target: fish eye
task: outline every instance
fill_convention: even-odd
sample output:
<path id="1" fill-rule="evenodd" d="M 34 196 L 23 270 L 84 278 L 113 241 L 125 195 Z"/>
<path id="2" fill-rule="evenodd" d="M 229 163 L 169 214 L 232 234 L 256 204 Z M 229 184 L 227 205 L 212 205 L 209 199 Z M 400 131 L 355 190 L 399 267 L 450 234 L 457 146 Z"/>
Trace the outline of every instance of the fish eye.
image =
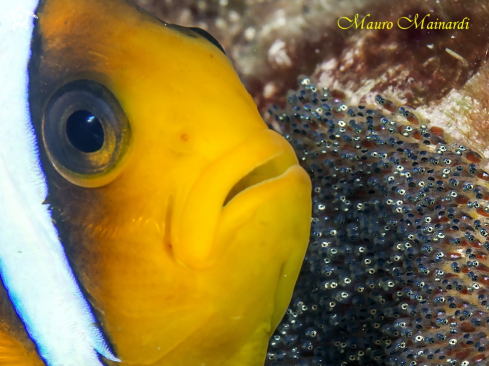
<path id="1" fill-rule="evenodd" d="M 48 155 L 56 170 L 66 179 L 75 184 L 86 187 L 96 187 L 107 184 L 115 178 L 120 164 L 127 152 L 131 133 L 129 122 L 122 108 L 115 97 L 105 86 L 90 80 L 77 80 L 65 84 L 54 93 L 47 104 L 44 115 L 42 126 L 43 141 Z"/>

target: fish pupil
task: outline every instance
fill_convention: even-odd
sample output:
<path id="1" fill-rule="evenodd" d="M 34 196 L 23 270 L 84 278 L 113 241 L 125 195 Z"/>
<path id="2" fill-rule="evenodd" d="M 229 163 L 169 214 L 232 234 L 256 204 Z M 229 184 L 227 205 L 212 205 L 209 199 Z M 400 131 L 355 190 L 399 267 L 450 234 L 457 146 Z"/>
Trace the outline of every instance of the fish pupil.
<path id="1" fill-rule="evenodd" d="M 79 110 L 72 113 L 68 118 L 66 124 L 66 134 L 70 143 L 78 150 L 87 153 L 95 152 L 101 149 L 104 143 L 104 131 L 100 120 L 92 113 L 86 110 Z"/>

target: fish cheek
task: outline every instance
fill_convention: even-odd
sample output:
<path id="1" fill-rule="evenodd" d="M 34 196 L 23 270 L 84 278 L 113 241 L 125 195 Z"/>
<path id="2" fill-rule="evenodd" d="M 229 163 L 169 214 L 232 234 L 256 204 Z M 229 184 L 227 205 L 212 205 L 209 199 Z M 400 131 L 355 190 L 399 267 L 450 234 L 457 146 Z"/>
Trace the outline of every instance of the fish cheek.
<path id="1" fill-rule="evenodd" d="M 134 171 L 123 172 L 117 180 L 107 186 L 96 188 L 77 187 L 66 181 L 55 170 L 50 180 L 52 187 L 50 201 L 54 208 L 53 212 L 63 244 L 74 272 L 93 308 L 96 315 L 119 357 L 129 363 L 153 363 L 173 349 L 199 327 L 209 316 L 210 311 L 206 304 L 207 293 L 196 290 L 196 275 L 177 264 L 173 259 L 169 250 L 163 244 L 163 232 L 157 226 L 162 224 L 165 200 L 152 190 L 140 189 L 133 181 Z"/>
<path id="2" fill-rule="evenodd" d="M 161 351 L 157 352 L 156 339 L 165 340 L 165 321 L 170 324 L 178 318 L 160 310 L 169 296 L 165 291 L 172 291 L 176 285 L 183 289 L 186 285 L 175 281 L 173 285 L 168 280 L 168 273 L 162 265 L 162 257 L 168 257 L 163 250 L 162 241 L 149 226 L 153 225 L 136 220 L 109 194 L 105 194 L 111 187 L 93 189 L 78 187 L 62 181 L 63 177 L 58 176 L 57 182 L 51 180 L 54 186 L 60 185 L 59 189 L 51 191 L 50 200 L 53 205 L 53 217 L 56 221 L 60 236 L 73 271 L 105 333 L 120 358 L 133 362 L 153 362 L 165 352 L 165 345 L 161 344 Z M 177 331 L 168 332 L 175 337 Z M 192 310 L 183 313 L 193 314 Z"/>

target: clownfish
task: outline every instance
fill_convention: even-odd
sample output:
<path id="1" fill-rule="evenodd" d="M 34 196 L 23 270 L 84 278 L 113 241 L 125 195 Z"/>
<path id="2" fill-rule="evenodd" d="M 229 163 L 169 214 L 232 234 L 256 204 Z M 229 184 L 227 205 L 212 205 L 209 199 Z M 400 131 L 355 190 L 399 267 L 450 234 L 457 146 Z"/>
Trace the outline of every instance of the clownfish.
<path id="1" fill-rule="evenodd" d="M 300 269 L 309 239 L 311 208 L 311 184 L 309 176 L 299 165 L 293 149 L 283 137 L 267 128 L 219 43 L 203 30 L 163 23 L 126 0 L 23 0 L 0 3 L 0 361 L 0 365 L 47 366 L 75 365 L 258 366 L 264 363 L 268 340 L 284 314 Z"/>

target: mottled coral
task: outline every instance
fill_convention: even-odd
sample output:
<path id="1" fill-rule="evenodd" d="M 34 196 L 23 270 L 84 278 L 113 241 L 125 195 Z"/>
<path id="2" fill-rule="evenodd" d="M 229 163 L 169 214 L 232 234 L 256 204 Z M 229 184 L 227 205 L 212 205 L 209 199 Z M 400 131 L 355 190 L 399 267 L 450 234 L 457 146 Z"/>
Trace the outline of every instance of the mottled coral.
<path id="1" fill-rule="evenodd" d="M 439 100 L 432 102 L 425 106 L 421 106 L 417 108 L 417 113 L 421 116 L 432 121 L 434 125 L 441 126 L 454 138 L 475 150 L 479 151 L 484 156 L 489 157 L 489 65 L 485 63 L 477 73 L 464 85 L 457 89 L 452 89 L 446 96 Z M 485 169 L 489 166 L 488 162 L 485 162 Z"/>

